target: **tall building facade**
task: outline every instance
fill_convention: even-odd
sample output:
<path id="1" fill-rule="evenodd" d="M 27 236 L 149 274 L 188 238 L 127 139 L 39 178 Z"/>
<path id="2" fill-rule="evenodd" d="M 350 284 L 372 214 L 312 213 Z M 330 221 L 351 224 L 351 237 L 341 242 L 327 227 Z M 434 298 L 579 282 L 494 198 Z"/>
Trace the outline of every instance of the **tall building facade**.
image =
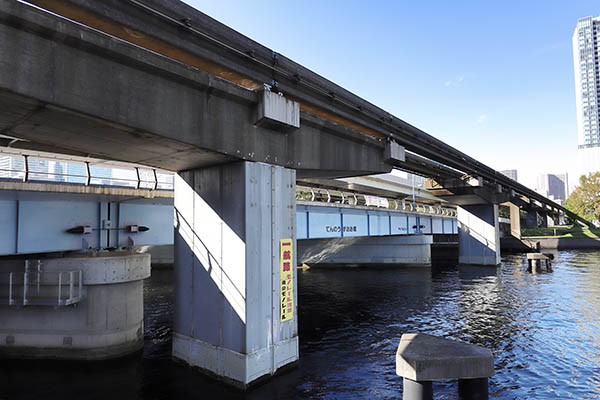
<path id="1" fill-rule="evenodd" d="M 515 169 L 509 169 L 511 170 L 506 170 L 498 171 L 502 174 L 506 176 L 515 181 L 518 181 L 518 177 L 517 170 Z"/>
<path id="2" fill-rule="evenodd" d="M 592 172 L 600 171 L 600 76 L 599 59 L 600 37 L 600 17 L 586 17 L 578 20 L 573 36 L 573 50 L 575 78 L 578 136 L 579 169 L 580 174 L 586 174 Z"/>
<path id="3" fill-rule="evenodd" d="M 536 191 L 552 200 L 562 203 L 568 196 L 568 174 L 538 174 Z"/>

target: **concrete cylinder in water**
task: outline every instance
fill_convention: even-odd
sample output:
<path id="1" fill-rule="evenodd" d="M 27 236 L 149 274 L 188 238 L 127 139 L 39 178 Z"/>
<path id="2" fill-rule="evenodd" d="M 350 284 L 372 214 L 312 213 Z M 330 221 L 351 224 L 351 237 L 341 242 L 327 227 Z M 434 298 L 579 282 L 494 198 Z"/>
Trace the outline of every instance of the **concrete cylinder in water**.
<path id="1" fill-rule="evenodd" d="M 0 260 L 0 356 L 13 358 L 104 359 L 122 356 L 143 348 L 143 279 L 150 277 L 150 255 L 119 252 L 96 252 L 56 258 L 45 258 L 38 260 Z"/>

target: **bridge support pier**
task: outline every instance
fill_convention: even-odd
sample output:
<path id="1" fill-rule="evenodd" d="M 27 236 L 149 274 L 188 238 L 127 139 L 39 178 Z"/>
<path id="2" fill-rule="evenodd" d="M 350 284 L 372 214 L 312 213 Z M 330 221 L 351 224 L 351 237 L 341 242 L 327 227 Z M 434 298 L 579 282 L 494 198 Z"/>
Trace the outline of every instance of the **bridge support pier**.
<path id="1" fill-rule="evenodd" d="M 457 207 L 457 216 L 459 231 L 459 264 L 487 265 L 496 265 L 500 264 L 500 243 L 498 213 L 498 204 L 478 204 L 476 205 L 462 205 Z"/>
<path id="2" fill-rule="evenodd" d="M 298 240 L 298 259 L 300 263 L 337 264 L 400 264 L 410 266 L 431 266 L 431 246 L 433 242 L 433 235 L 427 235 L 356 237 L 327 238 Z"/>
<path id="3" fill-rule="evenodd" d="M 8 300 L 0 306 L 0 356 L 12 358 L 45 358 L 75 360 L 98 360 L 118 357 L 140 350 L 143 346 L 143 279 L 150 277 L 150 255 L 118 252 L 99 252 L 29 260 L 18 259 L 4 260 L 0 263 L 0 298 Z"/>
<path id="4" fill-rule="evenodd" d="M 175 181 L 175 314 L 172 356 L 217 378 L 244 389 L 259 379 L 273 375 L 277 370 L 298 360 L 299 354 L 297 330 L 296 258 L 293 253 L 284 253 L 285 239 L 291 239 L 291 247 L 295 247 L 295 171 L 261 163 L 238 162 L 224 165 L 189 171 L 180 172 Z M 290 256 L 289 271 L 284 272 L 286 255 Z M 282 278 L 289 287 L 282 291 Z M 282 301 L 287 316 L 282 317 Z"/>
<path id="5" fill-rule="evenodd" d="M 532 210 L 528 210 L 526 216 L 526 227 L 530 229 L 534 229 L 543 226 L 540 222 L 541 219 L 543 219 L 538 211 Z"/>
<path id="6" fill-rule="evenodd" d="M 538 226 L 541 227 L 548 227 L 549 216 L 547 212 L 541 212 L 537 214 L 539 215 L 538 219 Z"/>

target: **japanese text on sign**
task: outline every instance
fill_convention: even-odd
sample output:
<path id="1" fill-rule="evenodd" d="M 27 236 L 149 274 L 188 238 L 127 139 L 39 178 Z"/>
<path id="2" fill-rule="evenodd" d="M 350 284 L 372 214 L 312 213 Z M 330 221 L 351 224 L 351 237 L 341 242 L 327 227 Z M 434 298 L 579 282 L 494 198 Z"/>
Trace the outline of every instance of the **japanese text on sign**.
<path id="1" fill-rule="evenodd" d="M 293 276 L 295 267 L 293 264 L 293 239 L 280 239 L 280 286 L 281 322 L 287 321 L 292 319 L 294 310 L 293 295 Z"/>

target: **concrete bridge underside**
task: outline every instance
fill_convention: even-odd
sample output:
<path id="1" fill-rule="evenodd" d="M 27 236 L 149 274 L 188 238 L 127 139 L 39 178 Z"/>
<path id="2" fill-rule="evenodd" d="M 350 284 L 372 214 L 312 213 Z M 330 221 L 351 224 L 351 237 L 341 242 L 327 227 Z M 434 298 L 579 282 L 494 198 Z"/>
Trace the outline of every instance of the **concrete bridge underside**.
<path id="1" fill-rule="evenodd" d="M 16 2 L 1 2 L 0 12 L 0 131 L 5 135 L 28 141 L 22 146 L 41 147 L 46 150 L 131 162 L 176 171 L 198 168 L 240 160 L 261 162 L 297 169 L 298 177 L 325 176 L 348 176 L 387 172 L 392 168 L 383 161 L 383 142 L 303 111 L 300 116 L 300 128 L 286 132 L 257 126 L 256 112 L 260 94 L 110 36 Z"/>
<path id="2" fill-rule="evenodd" d="M 0 7 L 0 131 L 11 146 L 129 162 L 180 172 L 175 185 L 175 216 L 176 290 L 173 356 L 242 388 L 298 360 L 296 267 L 296 257 L 290 253 L 287 272 L 280 263 L 282 243 L 295 243 L 295 177 L 337 177 L 389 172 L 392 166 L 384 162 L 384 142 L 301 110 L 299 129 L 273 129 L 259 124 L 258 112 L 262 94 L 73 22 L 17 2 L 1 2 Z M 18 347 L 20 337 L 5 341 Z"/>
<path id="3" fill-rule="evenodd" d="M 175 183 L 175 205 L 176 291 L 173 356 L 243 388 L 298 360 L 296 268 L 296 253 L 283 251 L 296 242 L 296 217 L 295 186 L 297 178 L 345 177 L 389 172 L 400 159 L 391 156 L 383 135 L 365 134 L 313 113 L 307 107 L 299 111 L 299 127 L 264 125 L 258 116 L 264 101 L 262 94 L 101 32 L 16 1 L 0 1 L 0 138 L 4 145 L 136 163 L 178 172 Z M 497 213 L 494 208 L 471 209 L 465 219 L 465 226 L 482 219 L 483 239 L 487 247 L 488 232 L 497 234 Z M 428 153 L 441 144 L 429 136 Z M 484 255 L 493 264 L 498 260 L 498 252 Z"/>

